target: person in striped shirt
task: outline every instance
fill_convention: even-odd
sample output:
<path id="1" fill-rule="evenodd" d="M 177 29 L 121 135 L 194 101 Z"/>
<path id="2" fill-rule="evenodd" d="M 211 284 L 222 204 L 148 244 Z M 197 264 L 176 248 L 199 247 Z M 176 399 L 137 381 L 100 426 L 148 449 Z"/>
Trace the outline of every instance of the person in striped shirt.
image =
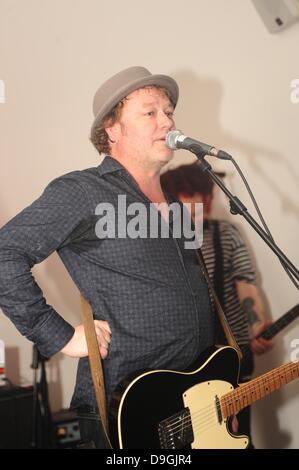
<path id="1" fill-rule="evenodd" d="M 212 219 L 211 215 L 213 199 L 214 183 L 207 173 L 202 170 L 198 162 L 191 164 L 186 164 L 169 170 L 161 175 L 161 182 L 163 190 L 185 203 L 191 203 L 191 213 L 193 220 L 196 216 L 195 203 L 203 203 L 203 237 L 202 252 L 208 272 L 228 321 L 233 334 L 238 344 L 246 353 L 243 357 L 239 379 L 240 383 L 250 380 L 254 367 L 254 355 L 261 355 L 273 348 L 272 341 L 256 337 L 270 325 L 271 321 L 267 318 L 263 301 L 257 286 L 256 275 L 248 248 L 236 226 L 229 221 Z M 252 444 L 250 420 L 250 406 L 238 413 L 239 433 L 248 435 Z M 223 342 L 225 336 L 221 335 L 218 341 Z"/>

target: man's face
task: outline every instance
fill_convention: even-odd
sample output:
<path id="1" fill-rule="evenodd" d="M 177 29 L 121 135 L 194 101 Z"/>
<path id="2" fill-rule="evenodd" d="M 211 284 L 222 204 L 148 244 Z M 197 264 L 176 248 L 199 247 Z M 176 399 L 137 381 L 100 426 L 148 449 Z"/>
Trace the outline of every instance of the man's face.
<path id="1" fill-rule="evenodd" d="M 117 127 L 117 144 L 115 148 L 116 157 L 121 156 L 128 158 L 133 159 L 144 167 L 154 165 L 158 163 L 162 166 L 168 162 L 172 157 L 173 152 L 166 146 L 165 140 L 166 134 L 171 130 L 176 128 L 173 119 L 173 107 L 169 99 L 162 90 L 149 87 L 137 90 L 128 95 L 124 103 L 119 122 L 114 125 Z"/>

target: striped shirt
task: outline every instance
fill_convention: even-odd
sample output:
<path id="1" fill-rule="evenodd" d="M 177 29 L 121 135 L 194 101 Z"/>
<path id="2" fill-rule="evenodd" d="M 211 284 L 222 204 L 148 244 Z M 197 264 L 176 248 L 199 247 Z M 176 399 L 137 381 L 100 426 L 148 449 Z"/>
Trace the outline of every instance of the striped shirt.
<path id="1" fill-rule="evenodd" d="M 249 252 L 237 228 L 228 221 L 218 220 L 219 233 L 219 237 L 222 249 L 222 256 L 223 282 L 222 286 L 223 302 L 222 306 L 225 313 L 233 334 L 237 342 L 240 346 L 248 343 L 250 339 L 248 320 L 239 300 L 235 282 L 239 280 L 243 280 L 252 284 L 256 284 L 256 278 Z M 211 280 L 214 279 L 216 259 L 215 252 L 215 221 L 211 220 L 205 223 L 202 251 Z"/>

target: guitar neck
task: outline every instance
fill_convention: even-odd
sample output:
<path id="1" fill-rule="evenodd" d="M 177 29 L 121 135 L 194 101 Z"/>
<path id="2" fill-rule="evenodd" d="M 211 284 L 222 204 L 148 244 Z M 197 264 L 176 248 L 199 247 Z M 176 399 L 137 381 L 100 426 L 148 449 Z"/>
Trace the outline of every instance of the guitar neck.
<path id="1" fill-rule="evenodd" d="M 254 379 L 246 383 L 241 385 L 237 388 L 221 397 L 220 402 L 222 417 L 226 418 L 235 414 L 242 409 L 261 399 L 279 389 L 283 386 L 299 377 L 299 362 L 292 362 L 281 366 Z"/>
<path id="2" fill-rule="evenodd" d="M 256 338 L 262 337 L 262 338 L 270 340 L 299 316 L 299 303 L 287 312 L 270 326 Z M 246 344 L 241 346 L 242 354 L 244 359 L 250 355 L 251 351 L 250 344 Z"/>
<path id="3" fill-rule="evenodd" d="M 298 304 L 290 310 L 281 317 L 262 333 L 258 336 L 266 339 L 270 339 L 272 338 L 284 328 L 288 325 L 299 316 L 299 304 Z"/>

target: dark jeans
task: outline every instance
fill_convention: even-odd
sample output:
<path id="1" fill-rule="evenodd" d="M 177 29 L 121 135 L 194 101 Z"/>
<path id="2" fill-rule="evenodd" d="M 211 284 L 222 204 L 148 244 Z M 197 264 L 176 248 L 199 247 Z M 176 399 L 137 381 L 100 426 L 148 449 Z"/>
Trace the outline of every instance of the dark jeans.
<path id="1" fill-rule="evenodd" d="M 82 407 L 77 410 L 77 413 L 79 424 L 82 444 L 79 445 L 79 448 L 92 449 L 107 449 L 111 448 L 107 439 L 105 435 L 99 415 L 95 411 Z"/>

